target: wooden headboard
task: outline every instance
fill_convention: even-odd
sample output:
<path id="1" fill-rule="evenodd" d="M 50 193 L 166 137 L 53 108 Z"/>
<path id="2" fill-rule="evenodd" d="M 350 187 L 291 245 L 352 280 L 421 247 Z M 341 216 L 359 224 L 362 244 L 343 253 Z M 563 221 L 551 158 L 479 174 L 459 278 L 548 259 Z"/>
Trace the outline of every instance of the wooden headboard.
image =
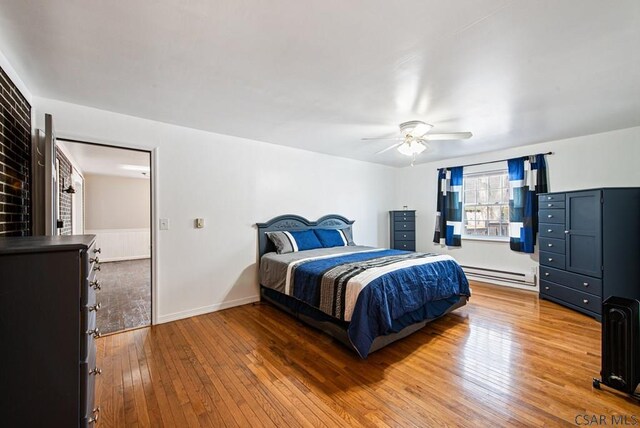
<path id="1" fill-rule="evenodd" d="M 258 261 L 266 253 L 276 251 L 275 247 L 271 241 L 267 237 L 266 232 L 275 231 L 300 231 L 312 229 L 347 229 L 351 232 L 351 225 L 355 222 L 340 215 L 334 214 L 325 215 L 316 221 L 310 221 L 300 216 L 291 214 L 286 214 L 274 218 L 264 223 L 257 223 L 258 233 Z"/>

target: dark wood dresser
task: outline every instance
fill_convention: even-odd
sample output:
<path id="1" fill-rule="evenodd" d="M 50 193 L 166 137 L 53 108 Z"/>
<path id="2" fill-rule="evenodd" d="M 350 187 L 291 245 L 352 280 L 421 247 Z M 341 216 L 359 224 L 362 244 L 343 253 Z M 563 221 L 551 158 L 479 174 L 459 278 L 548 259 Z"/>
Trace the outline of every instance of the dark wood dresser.
<path id="1" fill-rule="evenodd" d="M 415 221 L 415 211 L 409 210 L 403 210 L 401 211 L 390 211 L 390 248 L 394 249 L 412 251 L 416 251 L 415 230 L 416 232 Z"/>
<path id="2" fill-rule="evenodd" d="M 0 339 L 2 346 L 0 361 L 0 420 L 3 426 L 11 427 L 16 426 L 86 427 L 95 423 L 99 416 L 99 409 L 94 402 L 95 377 L 101 372 L 96 366 L 96 348 L 94 340 L 99 334 L 96 325 L 96 311 L 101 307 L 96 301 L 95 290 L 100 287 L 96 274 L 100 268 L 94 235 L 74 236 L 0 238 Z"/>
<path id="3" fill-rule="evenodd" d="M 605 188 L 590 190 L 543 194 L 539 195 L 539 246 L 540 268 L 540 297 L 556 302 L 601 320 L 603 301 L 611 296 L 640 299 L 640 188 Z"/>

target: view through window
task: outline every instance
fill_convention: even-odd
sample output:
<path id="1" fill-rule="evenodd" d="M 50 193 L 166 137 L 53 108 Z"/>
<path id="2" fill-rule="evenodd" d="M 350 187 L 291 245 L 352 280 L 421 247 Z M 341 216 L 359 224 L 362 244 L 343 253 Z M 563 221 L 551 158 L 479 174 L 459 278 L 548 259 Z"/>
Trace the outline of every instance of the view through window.
<path id="1" fill-rule="evenodd" d="M 509 231 L 509 186 L 507 169 L 482 173 L 465 174 L 463 180 L 464 197 L 463 201 L 464 207 L 464 226 L 463 235 L 470 237 L 492 237 L 508 239 Z"/>

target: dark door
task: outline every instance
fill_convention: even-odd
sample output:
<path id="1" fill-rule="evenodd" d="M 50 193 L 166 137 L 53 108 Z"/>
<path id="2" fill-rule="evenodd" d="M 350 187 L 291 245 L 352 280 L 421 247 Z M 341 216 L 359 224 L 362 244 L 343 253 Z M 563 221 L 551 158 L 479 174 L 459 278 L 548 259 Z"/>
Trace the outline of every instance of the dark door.
<path id="1" fill-rule="evenodd" d="M 601 199 L 601 190 L 566 193 L 566 224 L 567 240 L 566 269 L 569 271 L 596 277 L 602 277 L 602 271 Z"/>

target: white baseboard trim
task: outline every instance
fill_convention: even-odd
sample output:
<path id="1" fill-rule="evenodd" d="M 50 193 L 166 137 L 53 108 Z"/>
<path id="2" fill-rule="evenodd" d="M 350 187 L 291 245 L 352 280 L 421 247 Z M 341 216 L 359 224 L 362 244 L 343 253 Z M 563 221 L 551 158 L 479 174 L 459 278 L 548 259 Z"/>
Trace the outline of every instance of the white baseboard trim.
<path id="1" fill-rule="evenodd" d="M 138 256 L 127 256 L 123 257 L 101 258 L 100 261 L 102 263 L 120 261 L 147 259 L 148 259 L 152 256 L 149 255 L 142 255 Z"/>
<path id="2" fill-rule="evenodd" d="M 260 295 L 255 295 L 244 298 L 218 303 L 212 305 L 204 306 L 193 309 L 173 313 L 164 315 L 159 315 L 157 319 L 157 323 L 160 324 L 187 318 L 217 311 L 237 306 L 258 302 L 260 299 Z"/>

